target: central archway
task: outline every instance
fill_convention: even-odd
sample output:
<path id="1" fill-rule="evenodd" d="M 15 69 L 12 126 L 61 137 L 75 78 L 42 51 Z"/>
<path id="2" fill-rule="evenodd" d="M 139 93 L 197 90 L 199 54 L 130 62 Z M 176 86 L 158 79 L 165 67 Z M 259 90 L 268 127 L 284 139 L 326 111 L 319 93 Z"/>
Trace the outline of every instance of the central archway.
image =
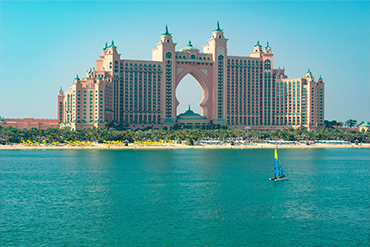
<path id="1" fill-rule="evenodd" d="M 202 74 L 203 72 L 198 69 L 200 71 L 197 71 L 197 69 L 184 69 L 180 71 L 179 72 L 176 78 L 175 87 L 176 100 L 175 101 L 176 116 L 180 113 L 182 113 L 177 111 L 179 104 L 179 102 L 177 96 L 177 87 L 184 77 L 190 74 L 199 84 L 202 90 L 202 99 L 199 105 L 201 109 L 201 115 L 208 118 L 208 108 L 206 105 L 209 95 L 209 90 L 205 81 L 206 79 Z"/>
<path id="2" fill-rule="evenodd" d="M 202 110 L 200 106 L 200 102 L 202 101 L 203 97 L 203 91 L 200 85 L 194 77 L 189 74 L 187 74 L 180 82 L 176 89 L 176 98 L 179 103 L 176 110 L 177 114 L 176 115 L 183 113 L 188 110 L 189 106 L 195 113 L 197 113 L 201 114 Z"/>

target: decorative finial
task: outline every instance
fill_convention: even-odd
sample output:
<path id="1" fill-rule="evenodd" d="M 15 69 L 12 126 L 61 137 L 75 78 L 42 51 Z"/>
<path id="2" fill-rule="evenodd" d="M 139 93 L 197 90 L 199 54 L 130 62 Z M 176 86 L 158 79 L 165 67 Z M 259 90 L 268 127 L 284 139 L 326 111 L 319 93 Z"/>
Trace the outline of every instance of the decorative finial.
<path id="1" fill-rule="evenodd" d="M 309 67 L 307 73 L 311 73 L 311 72 Z"/>
<path id="2" fill-rule="evenodd" d="M 320 74 L 319 80 L 322 80 L 322 78 Z"/>
<path id="3" fill-rule="evenodd" d="M 260 42 L 259 44 L 259 40 L 258 40 L 256 45 L 255 46 L 255 47 L 259 46 L 257 47 L 261 47 Z"/>
<path id="4" fill-rule="evenodd" d="M 193 47 L 193 45 L 192 45 L 190 40 L 189 39 L 188 46 Z"/>
<path id="5" fill-rule="evenodd" d="M 79 79 L 78 74 L 76 74 L 76 76 L 75 80 L 80 80 L 80 77 Z"/>
<path id="6" fill-rule="evenodd" d="M 171 33 L 169 33 L 168 28 L 168 27 L 166 24 L 165 31 L 165 32 L 161 34 L 164 35 L 171 35 Z"/>
<path id="7" fill-rule="evenodd" d="M 220 28 L 219 21 L 217 21 L 217 25 L 216 29 L 212 30 L 215 31 L 221 31 L 222 33 L 223 29 Z"/>
<path id="8" fill-rule="evenodd" d="M 103 50 L 107 50 L 108 48 L 107 41 L 105 44 L 105 48 L 104 46 Z"/>
<path id="9" fill-rule="evenodd" d="M 118 48 L 114 45 L 114 41 L 112 39 L 111 45 L 108 47 L 113 48 Z"/>
<path id="10" fill-rule="evenodd" d="M 269 45 L 269 41 L 267 41 L 267 46 L 265 48 L 271 49 L 271 47 Z"/>
<path id="11" fill-rule="evenodd" d="M 189 103 L 189 112 L 191 110 L 190 105 Z"/>
<path id="12" fill-rule="evenodd" d="M 63 91 L 61 86 L 59 92 L 63 92 Z"/>

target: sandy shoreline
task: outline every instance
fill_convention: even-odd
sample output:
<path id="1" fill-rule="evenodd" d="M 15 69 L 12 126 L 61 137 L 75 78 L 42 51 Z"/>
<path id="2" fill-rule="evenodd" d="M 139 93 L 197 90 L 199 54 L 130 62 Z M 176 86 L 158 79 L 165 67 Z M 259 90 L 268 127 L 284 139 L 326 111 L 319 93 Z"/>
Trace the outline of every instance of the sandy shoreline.
<path id="1" fill-rule="evenodd" d="M 184 145 L 180 144 L 176 144 L 156 146 L 143 146 L 131 144 L 128 146 L 108 146 L 104 144 L 94 144 L 90 146 L 71 146 L 64 144 L 57 146 L 47 145 L 41 144 L 37 146 L 27 146 L 22 144 L 4 145 L 0 145 L 0 150 L 65 150 L 69 150 L 96 149 L 100 150 L 119 149 L 262 149 L 260 148 L 269 149 L 277 148 L 282 149 L 290 148 L 288 149 L 300 148 L 298 149 L 307 148 L 370 148 L 370 144 L 349 145 L 333 144 L 319 144 L 307 145 L 303 144 L 295 145 L 276 145 L 272 144 L 258 143 L 260 144 L 244 145 L 214 145 L 192 146 Z"/>

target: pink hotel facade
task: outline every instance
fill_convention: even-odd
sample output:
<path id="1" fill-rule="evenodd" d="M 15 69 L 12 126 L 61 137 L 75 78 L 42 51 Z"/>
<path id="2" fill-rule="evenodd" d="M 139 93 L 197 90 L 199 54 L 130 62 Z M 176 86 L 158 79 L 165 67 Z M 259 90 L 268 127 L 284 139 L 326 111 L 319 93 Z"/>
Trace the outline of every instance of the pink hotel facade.
<path id="1" fill-rule="evenodd" d="M 166 27 L 156 48 L 152 50 L 152 61 L 130 60 L 122 59 L 113 41 L 109 47 L 106 43 L 94 69 L 88 71 L 83 79 L 76 76 L 70 89 L 65 91 L 60 90 L 58 97 L 58 119 L 62 126 L 69 127 L 73 129 L 79 128 L 96 127 L 102 128 L 113 121 L 117 124 L 123 124 L 134 129 L 138 128 L 172 126 L 177 123 L 177 107 L 179 103 L 176 98 L 176 89 L 181 80 L 188 74 L 192 75 L 199 83 L 203 91 L 203 98 L 200 104 L 202 111 L 201 115 L 212 124 L 227 125 L 231 128 L 248 129 L 279 129 L 304 126 L 313 129 L 324 127 L 324 84 L 321 76 L 316 82 L 309 69 L 305 77 L 290 79 L 285 75 L 285 69 L 273 69 L 273 54 L 269 44 L 263 49 L 258 41 L 249 57 L 232 56 L 227 53 L 227 40 L 218 22 L 217 27 L 212 33 L 207 45 L 203 46 L 203 52 L 192 46 L 190 41 L 186 47 L 177 51 L 171 35 Z M 207 128 L 208 125 L 194 123 L 197 128 Z"/>

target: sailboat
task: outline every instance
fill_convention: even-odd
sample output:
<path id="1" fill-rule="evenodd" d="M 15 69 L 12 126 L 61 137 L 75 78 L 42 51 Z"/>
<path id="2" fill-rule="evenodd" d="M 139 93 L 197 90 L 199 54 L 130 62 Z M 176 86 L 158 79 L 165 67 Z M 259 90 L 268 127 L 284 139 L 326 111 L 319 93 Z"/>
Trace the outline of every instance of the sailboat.
<path id="1" fill-rule="evenodd" d="M 273 181 L 282 180 L 288 180 L 288 179 L 284 174 L 284 172 L 279 160 L 278 155 L 277 149 L 275 149 L 274 164 L 274 177 L 268 179 L 271 180 L 275 180 Z"/>

